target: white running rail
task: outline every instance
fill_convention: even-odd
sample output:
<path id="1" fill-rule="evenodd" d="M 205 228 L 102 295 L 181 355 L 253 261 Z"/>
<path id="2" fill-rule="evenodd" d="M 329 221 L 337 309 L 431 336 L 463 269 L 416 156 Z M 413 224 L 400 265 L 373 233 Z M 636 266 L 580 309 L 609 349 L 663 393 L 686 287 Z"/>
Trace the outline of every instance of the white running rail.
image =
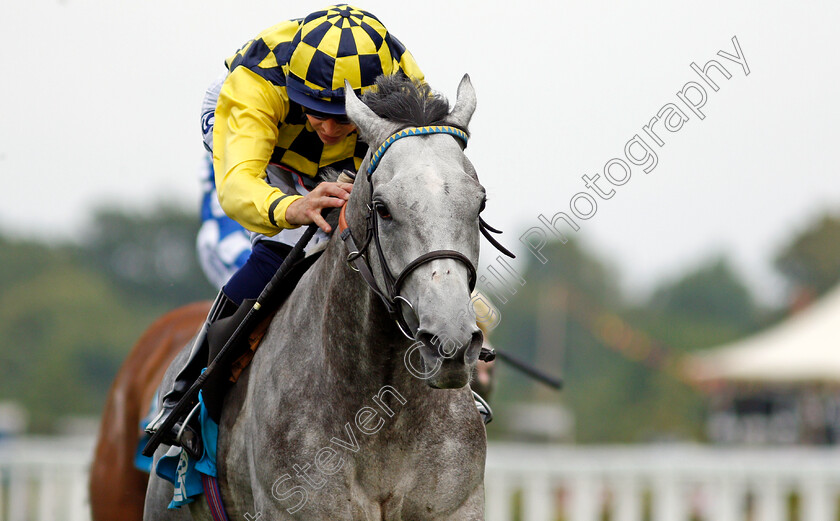
<path id="1" fill-rule="evenodd" d="M 90 514 L 87 489 L 88 468 L 92 455 L 94 439 L 86 438 L 46 438 L 0 439 L 0 521 L 90 521 Z"/>
<path id="2" fill-rule="evenodd" d="M 840 449 L 778 448 L 752 449 L 684 445 L 652 446 L 596 447 L 506 444 L 495 443 L 489 447 L 485 481 L 487 521 L 653 521 L 840 521 L 837 504 L 840 499 Z M 87 493 L 87 476 L 93 439 L 26 438 L 0 441 L 0 521 L 90 521 Z"/>
<path id="3" fill-rule="evenodd" d="M 671 521 L 838 521 L 838 500 L 840 496 L 840 449 L 822 448 L 729 448 L 687 445 L 606 447 L 572 447 L 494 444 L 489 448 L 485 482 L 487 521 L 509 521 L 517 510 L 521 521 Z"/>

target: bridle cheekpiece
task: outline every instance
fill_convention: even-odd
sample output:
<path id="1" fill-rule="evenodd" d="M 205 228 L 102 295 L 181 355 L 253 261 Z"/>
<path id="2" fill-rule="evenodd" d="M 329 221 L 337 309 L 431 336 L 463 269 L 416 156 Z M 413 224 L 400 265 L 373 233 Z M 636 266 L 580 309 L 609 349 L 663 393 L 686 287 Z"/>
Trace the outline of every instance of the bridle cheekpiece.
<path id="1" fill-rule="evenodd" d="M 432 260 L 451 259 L 459 261 L 464 264 L 468 271 L 470 293 L 475 288 L 477 275 L 476 268 L 468 257 L 462 253 L 454 250 L 437 250 L 425 253 L 407 264 L 398 275 L 394 276 L 387 263 L 380 244 L 377 205 L 373 200 L 373 189 L 367 206 L 368 212 L 366 218 L 367 226 L 365 239 L 361 247 L 357 247 L 345 216 L 346 203 L 342 208 L 339 217 L 339 226 L 340 236 L 349 250 L 347 261 L 352 269 L 359 273 L 374 293 L 380 297 L 391 318 L 395 320 L 401 331 L 407 338 L 414 340 L 414 336 L 400 309 L 400 301 L 414 310 L 413 305 L 404 297 L 400 295 L 401 286 L 411 272 Z M 371 154 L 367 172 L 369 182 L 382 157 L 391 145 L 398 140 L 406 137 L 435 134 L 449 134 L 461 140 L 466 147 L 469 135 L 458 127 L 440 125 L 436 126 L 409 127 L 392 134 Z M 385 289 L 380 288 L 373 274 L 366 254 L 371 241 L 375 242 L 380 263 Z M 497 233 L 501 232 L 490 227 L 479 217 L 479 229 L 496 247 L 509 256 L 514 256 L 489 235 L 488 230 Z"/>

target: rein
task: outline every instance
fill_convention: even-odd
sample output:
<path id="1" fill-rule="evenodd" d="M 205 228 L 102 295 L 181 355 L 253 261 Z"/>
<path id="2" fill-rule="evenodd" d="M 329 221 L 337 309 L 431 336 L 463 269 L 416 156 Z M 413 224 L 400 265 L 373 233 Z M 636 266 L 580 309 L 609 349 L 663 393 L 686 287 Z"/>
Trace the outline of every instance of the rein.
<path id="1" fill-rule="evenodd" d="M 470 293 L 475 288 L 477 275 L 475 267 L 469 258 L 460 252 L 453 250 L 436 250 L 423 254 L 407 264 L 399 274 L 395 277 L 389 267 L 380 244 L 377 205 L 373 200 L 373 189 L 367 207 L 365 239 L 360 249 L 357 245 L 345 217 L 346 204 L 342 207 L 339 217 L 339 229 L 341 238 L 347 247 L 349 253 L 347 259 L 350 267 L 359 273 L 370 288 L 382 301 L 392 319 L 394 319 L 402 333 L 411 340 L 415 339 L 400 309 L 400 301 L 413 310 L 413 305 L 399 293 L 402 285 L 410 274 L 419 267 L 433 260 L 444 259 L 451 259 L 459 261 L 468 269 Z M 468 139 L 467 133 L 458 128 L 450 126 L 426 126 L 424 127 L 409 127 L 394 134 L 385 140 L 371 156 L 367 172 L 369 182 L 383 155 L 393 143 L 400 139 L 413 136 L 436 134 L 449 134 L 461 140 L 466 147 Z M 375 242 L 381 266 L 385 289 L 380 288 L 373 274 L 366 254 L 372 240 Z M 513 257 L 511 253 L 490 236 L 488 232 L 501 233 L 488 225 L 479 217 L 479 229 L 489 241 L 507 255 Z"/>

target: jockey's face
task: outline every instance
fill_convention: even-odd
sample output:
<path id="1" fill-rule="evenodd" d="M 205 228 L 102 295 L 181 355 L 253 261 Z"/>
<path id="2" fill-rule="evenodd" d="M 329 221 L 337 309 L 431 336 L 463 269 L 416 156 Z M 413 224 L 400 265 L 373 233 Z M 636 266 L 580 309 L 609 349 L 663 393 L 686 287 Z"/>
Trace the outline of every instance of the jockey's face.
<path id="1" fill-rule="evenodd" d="M 356 128 L 354 124 L 350 122 L 344 123 L 340 122 L 333 118 L 317 116 L 307 113 L 306 116 L 309 122 L 318 135 L 322 142 L 327 145 L 334 145 L 346 139 L 349 134 L 353 132 Z"/>

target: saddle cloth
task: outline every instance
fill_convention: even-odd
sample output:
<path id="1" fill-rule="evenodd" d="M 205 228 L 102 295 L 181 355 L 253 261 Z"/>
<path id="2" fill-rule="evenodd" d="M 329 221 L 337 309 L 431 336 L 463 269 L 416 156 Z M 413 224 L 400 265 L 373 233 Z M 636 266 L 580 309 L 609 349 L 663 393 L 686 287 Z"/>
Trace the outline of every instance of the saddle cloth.
<path id="1" fill-rule="evenodd" d="M 175 488 L 173 499 L 168 508 L 174 509 L 194 501 L 196 497 L 204 493 L 202 482 L 202 475 L 217 478 L 216 463 L 218 425 L 210 413 L 202 390 L 199 394 L 200 413 L 197 427 L 201 436 L 204 450 L 201 460 L 195 461 L 179 447 L 172 447 L 159 461 L 155 471 L 158 476 L 171 482 Z M 297 263 L 288 277 L 288 282 L 276 298 L 274 311 L 268 314 L 249 334 L 247 347 L 231 365 L 227 378 L 229 384 L 234 384 L 251 361 L 262 340 L 266 333 L 276 311 L 291 292 L 299 279 L 324 250 L 315 250 Z M 145 433 L 145 428 L 159 411 L 159 389 L 153 399 L 146 417 L 141 420 L 139 440 L 135 458 L 135 467 L 144 472 L 151 473 L 154 460 L 141 454 L 150 436 Z M 220 411 L 224 393 L 216 393 L 210 392 L 209 397 L 211 410 Z"/>
<path id="2" fill-rule="evenodd" d="M 218 433 L 218 425 L 210 418 L 200 391 L 199 396 L 200 410 L 198 423 L 204 448 L 202 458 L 196 461 L 179 447 L 172 447 L 159 461 L 157 466 L 154 470 L 158 476 L 172 483 L 174 487 L 173 499 L 168 506 L 169 509 L 175 509 L 192 502 L 205 491 L 202 482 L 202 475 L 217 477 L 216 456 Z M 152 473 L 153 458 L 143 456 L 141 452 L 149 437 L 144 430 L 148 424 L 156 415 L 158 411 L 158 401 L 156 396 L 152 403 L 149 413 L 140 423 L 140 427 L 142 435 L 138 444 L 135 460 L 135 467 L 144 472 Z"/>

